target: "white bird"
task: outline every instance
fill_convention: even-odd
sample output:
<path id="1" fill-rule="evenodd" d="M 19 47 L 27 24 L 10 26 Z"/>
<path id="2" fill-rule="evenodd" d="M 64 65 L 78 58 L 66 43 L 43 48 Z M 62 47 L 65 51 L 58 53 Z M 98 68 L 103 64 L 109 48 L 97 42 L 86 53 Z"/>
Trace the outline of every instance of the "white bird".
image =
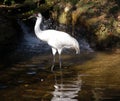
<path id="1" fill-rule="evenodd" d="M 42 16 L 39 12 L 38 14 L 34 14 L 34 18 L 35 17 L 37 18 L 34 29 L 36 36 L 41 40 L 47 42 L 50 47 L 51 45 L 53 57 L 53 63 L 51 69 L 52 70 L 53 70 L 55 62 L 55 56 L 58 51 L 59 57 L 59 65 L 61 69 L 61 53 L 64 48 L 72 48 L 76 50 L 76 54 L 78 54 L 80 52 L 79 45 L 78 41 L 74 38 L 68 34 L 64 32 L 55 30 L 50 29 L 52 30 L 46 30 L 42 31 L 40 28 L 40 25 L 42 21 Z"/>

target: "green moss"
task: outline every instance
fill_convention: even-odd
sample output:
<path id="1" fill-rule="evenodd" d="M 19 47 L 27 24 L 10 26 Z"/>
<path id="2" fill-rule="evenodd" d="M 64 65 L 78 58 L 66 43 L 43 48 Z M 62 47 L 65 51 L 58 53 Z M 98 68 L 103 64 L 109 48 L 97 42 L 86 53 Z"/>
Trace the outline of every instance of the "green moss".
<path id="1" fill-rule="evenodd" d="M 120 22 L 115 20 L 114 19 L 113 25 L 117 33 L 116 32 L 116 36 L 120 36 Z"/>

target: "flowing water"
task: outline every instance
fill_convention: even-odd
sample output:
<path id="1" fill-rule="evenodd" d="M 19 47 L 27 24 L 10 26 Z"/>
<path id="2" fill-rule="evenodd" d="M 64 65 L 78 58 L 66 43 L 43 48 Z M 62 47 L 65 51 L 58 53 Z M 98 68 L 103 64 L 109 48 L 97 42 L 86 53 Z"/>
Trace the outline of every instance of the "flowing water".
<path id="1" fill-rule="evenodd" d="M 19 22 L 24 33 L 22 39 L 20 43 L 14 51 L 9 53 L 8 56 L 5 56 L 1 59 L 0 64 L 0 100 L 3 101 L 120 101 L 120 85 L 119 78 L 120 80 L 119 70 L 118 72 L 120 63 L 119 60 L 119 54 L 111 54 L 99 53 L 93 52 L 93 51 L 89 46 L 89 44 L 84 40 L 83 39 L 79 41 L 81 48 L 81 53 L 82 54 L 76 55 L 71 51 L 65 50 L 62 56 L 62 69 L 59 68 L 58 61 L 57 61 L 53 72 L 52 70 L 51 72 L 50 68 L 52 61 L 51 49 L 50 48 L 46 43 L 44 43 L 36 38 L 33 32 L 23 23 Z M 56 56 L 56 61 L 58 58 L 58 56 Z M 115 63 L 117 65 L 112 65 Z M 113 64 L 111 63 L 109 62 L 113 62 Z"/>

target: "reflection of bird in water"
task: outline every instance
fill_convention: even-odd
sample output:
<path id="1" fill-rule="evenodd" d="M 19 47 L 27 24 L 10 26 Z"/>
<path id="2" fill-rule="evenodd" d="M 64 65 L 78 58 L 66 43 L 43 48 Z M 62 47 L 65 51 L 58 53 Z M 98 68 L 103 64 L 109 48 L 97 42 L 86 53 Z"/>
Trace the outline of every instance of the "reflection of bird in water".
<path id="1" fill-rule="evenodd" d="M 51 69 L 52 70 L 53 70 L 55 61 L 55 55 L 58 51 L 59 57 L 59 65 L 61 69 L 61 53 L 64 48 L 72 48 L 76 50 L 76 54 L 80 52 L 79 45 L 78 41 L 74 38 L 68 34 L 64 32 L 60 31 L 52 30 L 46 30 L 42 31 L 39 26 L 40 26 L 40 25 L 42 21 L 42 16 L 39 12 L 38 14 L 33 15 L 37 18 L 36 23 L 34 28 L 36 36 L 41 40 L 47 42 L 52 48 L 53 59 L 53 63 Z"/>
<path id="2" fill-rule="evenodd" d="M 79 74 L 77 75 L 76 76 L 76 80 L 74 77 L 74 80 L 69 78 L 68 79 L 63 77 L 66 75 L 62 73 L 64 72 L 60 71 L 59 74 L 59 75 L 54 72 L 55 76 L 55 78 L 54 91 L 52 92 L 53 96 L 51 100 L 52 101 L 79 101 L 75 98 L 78 96 L 79 91 L 81 91 L 82 80 L 81 79 Z"/>

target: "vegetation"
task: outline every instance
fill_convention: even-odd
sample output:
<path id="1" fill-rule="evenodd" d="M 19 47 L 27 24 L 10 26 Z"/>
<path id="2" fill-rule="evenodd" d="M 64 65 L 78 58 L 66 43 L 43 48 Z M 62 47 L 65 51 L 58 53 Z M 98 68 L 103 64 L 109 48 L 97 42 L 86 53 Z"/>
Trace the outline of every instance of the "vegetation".
<path id="1" fill-rule="evenodd" d="M 73 28 L 74 28 L 78 29 L 77 26 L 78 28 L 80 24 L 84 25 L 84 26 L 89 33 L 88 34 L 90 35 L 87 35 L 87 33 L 84 33 L 89 42 L 94 43 L 93 46 L 94 48 L 94 46 L 100 49 L 110 48 L 115 47 L 120 47 L 120 13 L 120 5 L 119 7 L 120 2 L 117 0 L 116 1 L 112 0 L 77 0 L 77 3 L 73 3 L 73 5 L 71 1 L 65 3 L 62 8 L 60 8 L 58 9 L 62 9 L 66 7 L 67 7 L 70 9 L 67 13 L 67 16 L 66 13 L 66 12 L 61 10 L 61 12 L 57 15 L 59 16 L 65 14 L 64 19 L 63 16 L 62 17 L 62 20 L 59 20 L 60 23 L 64 23 L 63 22 L 63 20 L 66 19 L 69 21 L 64 21 L 65 23 L 64 24 L 68 24 L 68 25 L 72 24 Z M 71 19 L 68 19 L 68 15 L 70 17 Z M 66 22 L 70 22 L 68 23 L 66 23 Z M 74 30 L 76 29 L 72 29 Z M 73 9 L 74 8 L 76 9 Z"/>
<path id="2" fill-rule="evenodd" d="M 7 16 L 13 17 L 14 18 L 19 16 L 19 18 L 25 18 L 35 12 L 42 12 L 44 16 L 48 16 L 53 18 L 56 21 L 62 24 L 64 24 L 68 26 L 72 25 L 72 32 L 79 37 L 80 36 L 86 36 L 84 37 L 88 40 L 92 47 L 98 48 L 101 49 L 111 48 L 115 47 L 120 48 L 120 12 L 120 1 L 118 0 L 2 0 L 0 3 L 1 4 L 0 9 L 0 10 L 2 13 L 3 14 L 8 14 Z M 87 31 L 84 31 L 79 33 L 75 33 L 76 30 L 81 28 L 81 26 Z"/>

